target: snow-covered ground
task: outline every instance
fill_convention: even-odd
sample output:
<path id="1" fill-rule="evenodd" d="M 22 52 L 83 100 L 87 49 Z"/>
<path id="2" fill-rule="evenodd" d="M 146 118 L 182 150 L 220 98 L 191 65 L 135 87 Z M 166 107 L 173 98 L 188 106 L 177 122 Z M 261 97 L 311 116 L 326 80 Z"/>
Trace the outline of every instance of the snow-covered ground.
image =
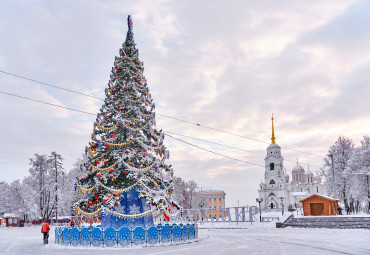
<path id="1" fill-rule="evenodd" d="M 297 254 L 301 255 L 308 254 L 370 254 L 370 230 L 328 229 L 295 229 L 291 228 L 279 229 L 275 229 L 275 223 L 253 223 L 253 226 L 248 223 L 224 223 L 212 224 L 208 223 L 200 226 L 199 233 L 200 238 L 199 242 L 187 244 L 149 247 L 119 248 L 97 248 L 67 247 L 60 245 L 54 244 L 54 234 L 52 231 L 49 240 L 49 245 L 42 245 L 42 236 L 40 232 L 40 227 L 8 228 L 0 227 L 0 254 L 45 254 L 49 255 L 70 254 L 87 254 L 91 255 L 100 254 L 137 254 L 141 255 L 146 254 L 154 255 L 169 254 L 189 254 L 193 255 L 200 254 L 225 254 L 229 255 L 242 254 Z"/>

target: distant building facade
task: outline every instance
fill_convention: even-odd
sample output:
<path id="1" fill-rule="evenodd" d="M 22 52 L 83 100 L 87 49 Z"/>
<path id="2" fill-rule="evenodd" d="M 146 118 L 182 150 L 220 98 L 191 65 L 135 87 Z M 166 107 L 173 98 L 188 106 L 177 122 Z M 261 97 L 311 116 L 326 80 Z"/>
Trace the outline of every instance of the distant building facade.
<path id="1" fill-rule="evenodd" d="M 219 212 L 220 207 L 221 208 L 225 208 L 225 201 L 226 193 L 222 190 L 217 190 L 210 188 L 200 187 L 199 186 L 193 194 L 193 198 L 192 207 L 194 208 L 209 209 L 207 214 L 210 214 L 210 209 L 214 209 L 214 215 L 218 216 Z"/>
<path id="2" fill-rule="evenodd" d="M 272 117 L 272 137 L 271 139 L 272 143 L 267 147 L 267 151 L 265 159 L 265 168 L 264 183 L 262 180 L 259 186 L 258 192 L 259 194 L 259 199 L 263 199 L 261 205 L 261 209 L 265 211 L 281 211 L 284 205 L 285 211 L 289 206 L 295 208 L 301 207 L 299 201 L 309 195 L 316 193 L 323 193 L 323 186 L 321 182 L 321 177 L 315 176 L 310 170 L 306 171 L 297 161 L 297 165 L 292 170 L 292 180 L 290 181 L 290 176 L 287 174 L 283 164 L 284 159 L 281 153 L 281 148 L 275 141 L 273 119 Z"/>

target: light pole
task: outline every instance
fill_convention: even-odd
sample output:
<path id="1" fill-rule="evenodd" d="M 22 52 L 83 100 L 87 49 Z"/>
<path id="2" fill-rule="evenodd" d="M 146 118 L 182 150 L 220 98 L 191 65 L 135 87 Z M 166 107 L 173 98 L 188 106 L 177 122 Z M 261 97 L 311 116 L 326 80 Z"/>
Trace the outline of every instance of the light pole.
<path id="1" fill-rule="evenodd" d="M 335 199 L 336 195 L 335 180 L 334 164 L 333 155 L 332 153 L 331 153 L 327 155 L 331 158 L 332 167 L 333 175 L 333 196 Z"/>
<path id="2" fill-rule="evenodd" d="M 263 198 L 259 199 L 260 198 L 256 198 L 256 202 L 260 203 L 259 204 L 259 208 L 260 218 L 260 222 L 262 222 L 261 209 L 261 203 L 263 202 Z"/>
<path id="3" fill-rule="evenodd" d="M 283 201 L 284 197 L 278 197 L 281 199 L 282 211 L 282 215 L 284 215 L 284 206 Z"/>
<path id="4" fill-rule="evenodd" d="M 201 220 L 203 223 L 203 219 L 202 208 L 204 205 L 203 201 L 202 203 L 201 201 L 199 204 L 200 210 Z"/>

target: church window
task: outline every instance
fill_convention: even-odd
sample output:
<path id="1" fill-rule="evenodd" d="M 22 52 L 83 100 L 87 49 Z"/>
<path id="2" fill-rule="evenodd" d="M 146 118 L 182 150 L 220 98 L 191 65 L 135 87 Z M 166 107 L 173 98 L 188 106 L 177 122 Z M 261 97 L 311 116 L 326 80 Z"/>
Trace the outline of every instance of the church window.
<path id="1" fill-rule="evenodd" d="M 270 163 L 270 170 L 274 170 L 274 163 Z"/>
<path id="2" fill-rule="evenodd" d="M 317 185 L 317 193 L 319 193 L 319 190 Z"/>
<path id="3" fill-rule="evenodd" d="M 301 186 L 301 191 L 302 193 L 303 189 Z"/>
<path id="4" fill-rule="evenodd" d="M 270 184 L 275 184 L 275 182 L 276 181 L 272 180 L 271 179 Z"/>

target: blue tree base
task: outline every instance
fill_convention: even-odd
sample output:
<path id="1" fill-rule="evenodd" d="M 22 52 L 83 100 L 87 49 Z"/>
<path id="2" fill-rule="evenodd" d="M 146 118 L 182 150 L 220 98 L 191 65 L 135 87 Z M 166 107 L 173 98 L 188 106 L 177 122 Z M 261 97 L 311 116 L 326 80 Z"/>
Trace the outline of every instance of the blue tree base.
<path id="1" fill-rule="evenodd" d="M 134 228 L 140 226 L 144 228 L 149 228 L 150 226 L 154 226 L 153 219 L 151 214 L 143 217 L 133 218 L 118 217 L 107 212 L 103 212 L 102 215 L 101 227 L 106 228 L 112 227 L 116 229 L 119 229 L 123 227 Z M 121 200 L 119 205 L 114 207 L 112 211 L 119 213 L 119 214 L 134 215 L 149 211 L 150 209 L 146 204 L 146 200 L 142 198 L 139 198 L 139 193 L 133 188 L 128 191 L 129 192 L 124 193 L 124 198 Z"/>

